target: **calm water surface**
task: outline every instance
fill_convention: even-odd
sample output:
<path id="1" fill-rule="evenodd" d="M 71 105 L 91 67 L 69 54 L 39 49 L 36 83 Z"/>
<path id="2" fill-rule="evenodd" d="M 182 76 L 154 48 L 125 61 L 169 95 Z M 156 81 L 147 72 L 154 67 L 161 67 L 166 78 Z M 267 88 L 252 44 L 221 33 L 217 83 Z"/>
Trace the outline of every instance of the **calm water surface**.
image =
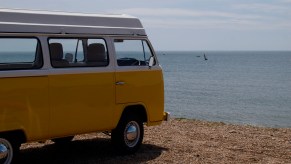
<path id="1" fill-rule="evenodd" d="M 232 123 L 247 124 L 272 127 L 291 127 L 291 52 L 261 52 L 257 51 L 253 52 L 247 51 L 242 52 L 238 51 L 232 52 L 213 51 L 211 52 L 205 52 L 208 60 L 204 60 L 203 52 L 158 52 L 159 60 L 164 70 L 165 88 L 165 105 L 166 111 L 170 111 L 174 117 L 181 117 L 199 119 L 214 121 L 220 121 Z"/>

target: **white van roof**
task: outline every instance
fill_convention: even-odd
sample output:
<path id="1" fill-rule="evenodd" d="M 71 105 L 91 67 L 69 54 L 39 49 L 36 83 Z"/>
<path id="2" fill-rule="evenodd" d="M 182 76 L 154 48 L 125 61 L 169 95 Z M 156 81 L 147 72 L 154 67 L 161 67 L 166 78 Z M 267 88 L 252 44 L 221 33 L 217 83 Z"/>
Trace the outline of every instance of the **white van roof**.
<path id="1" fill-rule="evenodd" d="M 34 33 L 73 34 L 95 34 L 118 35 L 146 35 L 145 31 L 139 19 L 128 15 L 99 14 L 72 13 L 68 12 L 62 12 L 42 11 L 30 10 L 8 9 L 0 9 L 0 33 Z"/>

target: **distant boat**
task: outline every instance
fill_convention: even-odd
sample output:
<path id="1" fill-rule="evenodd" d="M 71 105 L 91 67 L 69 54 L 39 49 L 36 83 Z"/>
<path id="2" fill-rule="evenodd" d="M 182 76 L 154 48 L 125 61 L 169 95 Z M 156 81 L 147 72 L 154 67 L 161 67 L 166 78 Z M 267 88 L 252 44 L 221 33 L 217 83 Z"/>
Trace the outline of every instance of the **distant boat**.
<path id="1" fill-rule="evenodd" d="M 200 57 L 200 55 L 199 55 L 195 57 Z"/>
<path id="2" fill-rule="evenodd" d="M 204 52 L 204 59 L 207 60 L 208 60 L 208 59 L 205 54 Z"/>

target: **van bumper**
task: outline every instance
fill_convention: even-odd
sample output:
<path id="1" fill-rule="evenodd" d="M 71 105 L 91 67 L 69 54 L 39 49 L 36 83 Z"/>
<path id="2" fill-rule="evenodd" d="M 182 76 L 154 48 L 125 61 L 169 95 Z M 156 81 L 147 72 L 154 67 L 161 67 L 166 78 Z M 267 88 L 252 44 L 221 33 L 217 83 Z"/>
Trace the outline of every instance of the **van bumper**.
<path id="1" fill-rule="evenodd" d="M 169 121 L 170 119 L 170 112 L 164 112 L 163 121 Z"/>

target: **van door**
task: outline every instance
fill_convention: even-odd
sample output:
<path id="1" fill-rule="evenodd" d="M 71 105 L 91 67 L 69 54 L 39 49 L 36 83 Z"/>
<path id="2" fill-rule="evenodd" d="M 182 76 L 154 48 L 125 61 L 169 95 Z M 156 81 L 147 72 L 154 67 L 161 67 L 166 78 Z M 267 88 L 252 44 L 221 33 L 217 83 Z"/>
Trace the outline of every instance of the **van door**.
<path id="1" fill-rule="evenodd" d="M 140 39 L 136 40 L 124 39 L 115 39 L 114 42 L 117 61 L 116 78 L 116 104 L 141 104 L 147 109 L 147 113 L 150 121 L 161 121 L 163 116 L 163 105 L 164 101 L 163 92 L 163 80 L 162 71 L 160 67 L 156 64 L 149 68 L 149 61 L 153 54 L 146 40 Z"/>
<path id="2" fill-rule="evenodd" d="M 55 67 L 51 72 L 49 79 L 51 112 L 51 123 L 50 130 L 52 137 L 66 136 L 81 133 L 85 133 L 110 129 L 112 126 L 112 114 L 114 106 L 114 69 L 109 63 L 109 59 L 107 50 L 105 40 L 101 39 L 63 39 L 54 38 L 49 39 L 51 60 L 52 66 Z M 66 59 L 67 54 L 71 54 L 70 57 Z M 58 53 L 65 54 L 58 57 Z"/>

